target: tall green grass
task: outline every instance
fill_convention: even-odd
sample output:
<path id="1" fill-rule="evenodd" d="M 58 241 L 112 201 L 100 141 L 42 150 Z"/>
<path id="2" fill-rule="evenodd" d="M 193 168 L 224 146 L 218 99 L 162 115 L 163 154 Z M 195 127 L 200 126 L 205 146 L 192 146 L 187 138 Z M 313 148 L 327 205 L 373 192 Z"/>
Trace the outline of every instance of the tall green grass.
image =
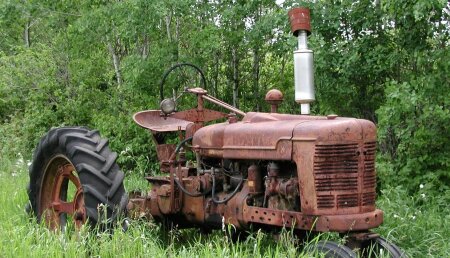
<path id="1" fill-rule="evenodd" d="M 243 242 L 233 243 L 227 239 L 225 233 L 219 230 L 209 235 L 203 235 L 195 229 L 183 230 L 176 230 L 166 233 L 150 221 L 132 221 L 128 231 L 116 230 L 111 234 L 101 233 L 84 228 L 79 232 L 55 233 L 38 224 L 24 212 L 24 206 L 28 202 L 25 188 L 28 181 L 27 162 L 19 155 L 13 158 L 0 157 L 0 257 L 147 257 L 303 257 L 312 255 L 306 253 L 293 241 L 291 232 L 285 231 L 275 240 L 271 235 L 261 232 L 254 232 Z M 450 257 L 450 209 L 448 204 L 438 201 L 442 198 L 427 195 L 426 190 L 422 189 L 414 196 L 410 196 L 400 187 L 383 190 L 377 205 L 385 211 L 385 223 L 375 230 L 388 239 L 397 243 L 412 257 Z M 144 184 L 133 177 L 126 184 L 127 188 L 142 188 Z M 333 238 L 333 234 L 323 234 L 321 238 Z M 316 238 L 311 240 L 312 245 L 320 239 Z"/>
<path id="2" fill-rule="evenodd" d="M 383 225 L 375 230 L 382 235 L 395 242 L 405 250 L 410 257 L 450 257 L 450 203 L 448 203 L 448 193 L 444 196 L 433 196 L 431 191 L 420 189 L 413 195 L 408 195 L 406 191 L 401 186 L 381 190 L 382 194 L 377 203 L 378 207 L 384 211 L 384 221 Z"/>

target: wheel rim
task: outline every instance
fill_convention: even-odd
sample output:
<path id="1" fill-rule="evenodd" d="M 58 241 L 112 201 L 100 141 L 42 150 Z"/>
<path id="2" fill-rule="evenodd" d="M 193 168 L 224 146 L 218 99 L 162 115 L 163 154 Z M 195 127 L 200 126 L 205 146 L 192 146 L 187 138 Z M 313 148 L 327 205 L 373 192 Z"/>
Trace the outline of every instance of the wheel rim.
<path id="1" fill-rule="evenodd" d="M 51 159 L 46 168 L 45 168 L 43 180 L 41 184 L 40 197 L 40 205 L 39 214 L 41 214 L 41 220 L 43 220 L 48 227 L 54 230 L 59 229 L 66 229 L 70 220 L 77 230 L 86 222 L 86 213 L 82 186 L 76 170 L 71 162 L 64 155 L 57 155 Z"/>

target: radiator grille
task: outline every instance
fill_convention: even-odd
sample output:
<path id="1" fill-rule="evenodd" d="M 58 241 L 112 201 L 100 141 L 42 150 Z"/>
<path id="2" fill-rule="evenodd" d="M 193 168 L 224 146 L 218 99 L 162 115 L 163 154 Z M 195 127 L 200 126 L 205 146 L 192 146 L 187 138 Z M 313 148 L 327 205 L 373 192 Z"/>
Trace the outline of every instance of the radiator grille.
<path id="1" fill-rule="evenodd" d="M 317 196 L 317 206 L 321 209 L 327 209 L 332 208 L 335 206 L 334 197 L 333 195 L 320 195 L 322 196 Z"/>
<path id="2" fill-rule="evenodd" d="M 337 198 L 337 202 L 338 208 L 353 207 L 359 206 L 358 205 L 358 195 L 357 193 L 355 194 L 350 194 L 338 195 Z"/>
<path id="3" fill-rule="evenodd" d="M 341 191 L 349 190 L 349 191 L 353 190 L 357 190 L 358 186 L 357 177 L 353 178 L 354 177 L 347 177 L 343 178 L 316 178 L 315 181 L 316 187 L 316 191 L 334 191 L 343 190 Z"/>
<path id="4" fill-rule="evenodd" d="M 369 155 L 369 156 L 371 155 L 375 155 L 376 149 L 376 142 L 366 142 L 364 145 L 366 152 L 366 156 Z"/>
<path id="5" fill-rule="evenodd" d="M 376 194 L 375 192 L 366 192 L 368 193 L 363 193 L 362 198 L 362 205 L 365 206 L 369 205 L 373 205 L 375 204 Z"/>
<path id="6" fill-rule="evenodd" d="M 347 208 L 362 206 L 374 205 L 376 196 L 375 191 L 376 181 L 375 162 L 376 142 L 367 142 L 362 145 L 358 145 L 358 143 L 334 144 L 320 144 L 316 145 L 314 160 L 314 177 L 315 187 L 317 194 L 317 205 L 318 209 Z M 360 181 L 361 175 L 363 179 Z"/>
<path id="7" fill-rule="evenodd" d="M 316 191 L 336 191 L 334 190 L 350 191 L 358 189 L 358 158 L 356 154 L 359 145 L 355 144 L 324 145 L 316 145 L 316 149 L 314 163 L 314 170 Z"/>
<path id="8" fill-rule="evenodd" d="M 364 158 L 364 178 L 363 182 L 364 186 L 365 189 L 374 188 L 375 188 L 376 184 L 375 160 L 376 144 L 376 142 L 368 142 L 364 144 L 364 151 L 365 149 Z"/>

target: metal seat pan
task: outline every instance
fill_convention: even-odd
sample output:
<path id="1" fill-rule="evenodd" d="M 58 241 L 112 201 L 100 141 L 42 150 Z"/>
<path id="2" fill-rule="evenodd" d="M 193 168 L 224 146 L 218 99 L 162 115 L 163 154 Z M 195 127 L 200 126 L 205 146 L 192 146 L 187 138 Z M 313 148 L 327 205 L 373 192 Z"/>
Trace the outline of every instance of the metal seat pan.
<path id="1" fill-rule="evenodd" d="M 168 116 L 161 115 L 161 110 L 146 110 L 148 111 L 143 111 L 136 113 L 133 117 L 134 121 L 140 126 L 150 130 L 154 133 L 167 132 L 178 131 L 180 130 L 185 131 L 187 126 L 194 123 L 184 120 L 175 118 Z"/>

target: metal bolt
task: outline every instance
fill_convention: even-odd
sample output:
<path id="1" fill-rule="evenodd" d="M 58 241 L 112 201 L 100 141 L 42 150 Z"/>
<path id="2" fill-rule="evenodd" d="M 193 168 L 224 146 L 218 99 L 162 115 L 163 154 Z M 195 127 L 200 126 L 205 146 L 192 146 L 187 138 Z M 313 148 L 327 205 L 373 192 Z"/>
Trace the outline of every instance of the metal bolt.
<path id="1" fill-rule="evenodd" d="M 78 212 L 75 212 L 74 216 L 75 220 L 77 220 L 82 221 L 84 218 L 84 213 L 80 211 L 76 211 Z"/>

